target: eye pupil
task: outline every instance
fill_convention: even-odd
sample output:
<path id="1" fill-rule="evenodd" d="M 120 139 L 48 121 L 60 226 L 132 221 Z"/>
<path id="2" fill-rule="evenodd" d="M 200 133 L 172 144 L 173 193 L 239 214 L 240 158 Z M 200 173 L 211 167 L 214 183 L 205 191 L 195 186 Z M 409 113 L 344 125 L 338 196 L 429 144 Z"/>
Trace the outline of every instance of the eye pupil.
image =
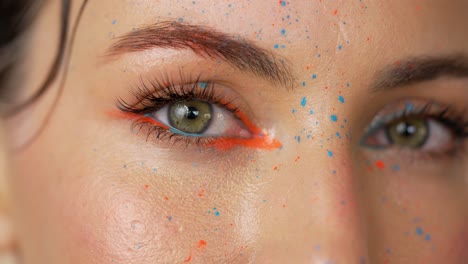
<path id="1" fill-rule="evenodd" d="M 413 125 L 409 123 L 405 122 L 400 122 L 396 127 L 396 131 L 403 137 L 409 138 L 410 137 L 415 136 L 413 135 L 417 132 L 417 128 Z"/>
<path id="2" fill-rule="evenodd" d="M 199 115 L 199 110 L 195 107 L 191 106 L 190 105 L 187 109 L 186 117 L 191 120 L 196 119 Z"/>

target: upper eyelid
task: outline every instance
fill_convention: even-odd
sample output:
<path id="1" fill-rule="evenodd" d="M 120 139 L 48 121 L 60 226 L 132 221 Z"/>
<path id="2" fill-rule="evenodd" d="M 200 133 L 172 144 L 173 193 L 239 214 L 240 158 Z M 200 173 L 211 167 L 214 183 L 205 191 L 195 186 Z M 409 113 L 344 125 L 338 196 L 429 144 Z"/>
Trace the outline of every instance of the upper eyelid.
<path id="1" fill-rule="evenodd" d="M 241 110 L 242 107 L 246 107 L 239 99 L 240 95 L 234 96 L 234 94 L 230 95 L 228 91 L 235 92 L 228 87 L 221 92 L 218 83 L 207 78 L 202 78 L 198 75 L 187 75 L 180 69 L 177 79 L 172 78 L 167 74 L 162 74 L 160 78 L 145 79 L 140 76 L 138 85 L 132 89 L 132 95 L 137 98 L 137 102 L 133 104 L 126 103 L 124 99 L 118 97 L 116 103 L 118 108 L 122 111 L 127 112 L 140 113 L 144 113 L 145 110 L 152 111 L 159 109 L 166 104 L 172 101 L 176 101 L 178 96 L 183 97 L 184 94 L 192 94 L 192 90 L 196 88 L 199 92 L 198 85 L 203 82 L 207 87 L 201 89 L 202 93 L 193 94 L 196 99 L 203 99 L 203 97 L 209 99 L 210 103 L 214 103 L 224 107 L 231 111 L 237 118 L 244 122 L 247 122 L 249 127 L 254 127 L 253 123 L 248 119 L 244 113 L 248 109 Z M 151 103 L 155 100 L 159 100 L 163 102 L 157 108 L 153 105 L 149 105 L 150 109 L 138 108 L 137 105 L 146 102 Z M 256 133 L 260 131 L 256 129 L 252 132 Z M 185 96 L 183 99 L 187 99 Z"/>
<path id="2" fill-rule="evenodd" d="M 398 108 L 391 111 L 391 112 L 385 115 L 379 112 L 374 118 L 371 124 L 366 129 L 364 137 L 361 140 L 361 144 L 369 134 L 371 135 L 384 127 L 388 123 L 405 117 L 416 116 L 435 119 L 440 122 L 445 122 L 449 119 L 449 115 L 454 117 L 450 117 L 455 121 L 450 121 L 449 125 L 459 130 L 460 130 L 464 122 L 466 123 L 464 127 L 468 127 L 468 121 L 463 121 L 463 117 L 464 113 L 457 113 L 453 106 L 440 104 L 431 100 L 426 100 L 418 98 L 408 98 L 389 104 L 383 110 L 389 110 L 386 108 Z M 457 134 L 461 134 L 461 132 L 457 130 Z"/>
<path id="3" fill-rule="evenodd" d="M 289 88 L 294 87 L 294 80 L 291 69 L 284 58 L 260 47 L 254 43 L 238 36 L 233 36 L 210 27 L 185 23 L 174 21 L 162 21 L 146 26 L 135 29 L 124 35 L 117 38 L 117 41 L 106 51 L 106 56 L 111 58 L 127 52 L 135 52 L 153 48 L 160 48 L 182 50 L 182 49 L 191 50 L 196 54 L 203 58 L 220 59 L 227 62 L 239 70 L 253 74 L 255 76 L 261 77 L 277 85 Z"/>

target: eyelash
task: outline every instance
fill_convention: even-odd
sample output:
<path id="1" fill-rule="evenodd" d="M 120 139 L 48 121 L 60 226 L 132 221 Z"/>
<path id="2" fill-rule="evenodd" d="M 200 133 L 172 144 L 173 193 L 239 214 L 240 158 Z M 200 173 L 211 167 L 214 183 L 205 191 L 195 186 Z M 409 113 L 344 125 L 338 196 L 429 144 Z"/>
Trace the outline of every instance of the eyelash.
<path id="1" fill-rule="evenodd" d="M 468 122 L 465 118 L 466 114 L 462 110 L 462 114 L 452 107 L 448 106 L 441 108 L 439 104 L 432 102 L 428 102 L 418 107 L 406 107 L 402 110 L 387 115 L 374 121 L 366 132 L 363 140 L 377 131 L 385 127 L 389 124 L 400 119 L 413 118 L 417 118 L 432 119 L 449 128 L 456 138 L 458 142 L 460 142 L 468 138 Z M 459 150 L 463 150 L 464 144 L 459 144 L 461 148 L 457 148 L 455 151 L 447 153 L 442 153 L 452 156 Z M 432 153 L 425 153 L 429 155 L 438 156 L 433 158 L 439 158 L 440 155 Z M 432 110 L 436 107 L 437 111 Z"/>
<path id="2" fill-rule="evenodd" d="M 224 94 L 216 94 L 216 84 L 209 81 L 203 82 L 198 76 L 194 81 L 186 83 L 183 77 L 181 79 L 181 84 L 177 84 L 168 77 L 166 76 L 162 82 L 155 79 L 155 80 L 147 82 L 141 80 L 140 85 L 133 89 L 132 93 L 141 107 L 129 104 L 120 97 L 117 101 L 117 105 L 120 111 L 137 114 L 146 114 L 158 110 L 167 104 L 182 100 L 191 100 L 195 99 L 202 100 L 212 103 L 225 108 L 237 116 L 239 108 L 234 106 L 233 100 L 227 101 Z M 200 85 L 206 86 L 201 89 Z"/>
<path id="3" fill-rule="evenodd" d="M 166 105 L 179 101 L 200 100 L 213 104 L 225 109 L 231 113 L 249 128 L 250 132 L 254 133 L 259 133 L 258 128 L 253 125 L 242 113 L 237 105 L 236 98 L 230 99 L 228 95 L 222 89 L 218 89 L 216 83 L 209 81 L 202 81 L 200 77 L 194 78 L 186 78 L 181 72 L 177 82 L 166 75 L 159 80 L 155 79 L 147 81 L 141 79 L 139 84 L 132 91 L 132 93 L 138 103 L 134 104 L 130 104 L 121 98 L 117 98 L 117 106 L 122 116 L 135 120 L 130 129 L 139 132 L 143 130 L 147 133 L 146 140 L 153 136 L 158 140 L 170 142 L 172 144 L 181 143 L 187 146 L 192 144 L 202 146 L 213 146 L 219 149 L 229 149 L 235 145 L 253 146 L 259 143 L 255 141 L 256 136 L 249 142 L 245 139 L 232 139 L 220 137 L 213 137 L 207 136 L 199 137 L 183 135 L 170 131 L 169 127 L 145 115 L 159 110 Z M 270 146 L 266 145 L 260 146 L 260 148 L 270 149 L 275 148 L 274 144 Z"/>

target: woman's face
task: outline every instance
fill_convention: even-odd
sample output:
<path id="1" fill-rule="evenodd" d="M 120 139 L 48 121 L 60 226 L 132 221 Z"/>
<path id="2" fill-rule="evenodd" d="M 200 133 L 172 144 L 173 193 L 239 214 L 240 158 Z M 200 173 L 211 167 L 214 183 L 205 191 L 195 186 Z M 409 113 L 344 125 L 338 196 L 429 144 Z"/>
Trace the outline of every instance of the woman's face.
<path id="1" fill-rule="evenodd" d="M 9 124 L 13 146 L 23 148 L 14 155 L 12 186 L 19 243 L 25 263 L 460 263 L 468 258 L 468 174 L 467 135 L 468 67 L 467 0 L 441 1 L 202 1 L 198 0 L 122 1 L 101 0 L 88 2 L 78 26 L 67 65 L 44 97 L 17 115 Z M 57 48 L 59 1 L 51 1 L 42 11 L 29 42 L 24 94 L 31 94 L 43 80 Z M 71 18 L 73 26 L 82 1 L 74 1 Z M 54 108 L 52 102 L 61 94 Z M 30 141 L 44 123 L 43 129 Z"/>

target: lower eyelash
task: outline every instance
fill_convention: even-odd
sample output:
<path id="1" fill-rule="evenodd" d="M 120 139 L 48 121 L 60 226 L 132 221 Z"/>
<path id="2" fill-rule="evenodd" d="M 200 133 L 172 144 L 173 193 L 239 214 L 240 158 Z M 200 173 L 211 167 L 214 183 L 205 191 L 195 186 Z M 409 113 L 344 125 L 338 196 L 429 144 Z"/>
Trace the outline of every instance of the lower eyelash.
<path id="1" fill-rule="evenodd" d="M 265 134 L 258 128 L 235 106 L 234 99 L 230 100 L 223 94 L 215 90 L 215 83 L 209 82 L 200 82 L 200 78 L 196 78 L 194 82 L 184 83 L 184 79 L 181 75 L 182 84 L 177 85 L 168 78 L 163 82 L 153 81 L 145 82 L 142 80 L 139 86 L 132 92 L 138 103 L 134 105 L 129 104 L 120 98 L 117 101 L 117 106 L 120 110 L 118 114 L 110 114 L 127 119 L 133 119 L 132 130 L 139 132 L 144 129 L 147 133 L 146 140 L 153 136 L 158 140 L 163 140 L 168 141 L 173 144 L 179 143 L 183 143 L 187 146 L 193 143 L 202 147 L 211 147 L 220 150 L 228 150 L 237 146 L 243 146 L 251 148 L 271 150 L 275 149 L 279 149 L 282 145 L 279 141 Z M 215 104 L 228 110 L 236 117 L 242 121 L 252 135 L 252 138 L 232 138 L 226 137 L 192 136 L 173 132 L 170 127 L 144 115 L 160 110 L 165 105 L 182 100 L 203 100 L 210 103 Z"/>
<path id="2" fill-rule="evenodd" d="M 420 102 L 419 106 L 416 106 L 418 99 L 412 99 L 415 104 L 405 102 L 411 102 L 410 98 L 393 104 L 395 109 L 405 107 L 401 110 L 392 112 L 381 117 L 377 116 L 367 130 L 360 144 L 375 150 L 383 150 L 388 148 L 392 148 L 392 156 L 405 157 L 405 162 L 415 163 L 422 160 L 426 160 L 431 161 L 435 160 L 452 159 L 462 156 L 466 153 L 467 145 L 466 139 L 468 138 L 468 123 L 466 120 L 466 112 L 457 110 L 451 106 L 442 107 L 438 104 L 433 102 Z M 440 152 L 416 151 L 401 147 L 391 145 L 383 148 L 377 147 L 367 146 L 365 142 L 367 138 L 382 129 L 386 129 L 387 125 L 397 120 L 411 117 L 428 119 L 432 119 L 444 125 L 451 130 L 456 140 L 454 148 L 447 151 Z M 392 104 L 389 109 L 393 109 Z"/>
<path id="3" fill-rule="evenodd" d="M 204 146 L 209 144 L 215 139 L 208 137 L 191 137 L 177 134 L 172 132 L 168 129 L 157 125 L 152 124 L 145 119 L 139 119 L 134 121 L 131 127 L 133 131 L 137 130 L 136 133 L 139 133 L 142 129 L 146 129 L 146 141 L 150 141 L 149 140 L 152 135 L 156 140 L 167 141 L 173 144 L 177 144 L 181 143 L 187 146 L 191 144 L 196 143 L 196 145 Z"/>

